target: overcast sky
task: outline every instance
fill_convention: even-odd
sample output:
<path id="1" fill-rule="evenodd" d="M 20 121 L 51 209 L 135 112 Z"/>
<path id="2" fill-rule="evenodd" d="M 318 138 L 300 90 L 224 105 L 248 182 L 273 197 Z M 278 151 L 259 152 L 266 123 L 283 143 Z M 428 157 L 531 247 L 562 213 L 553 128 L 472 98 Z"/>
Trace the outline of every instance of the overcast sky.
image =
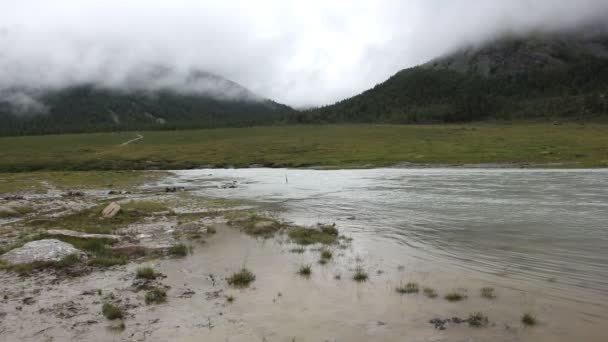
<path id="1" fill-rule="evenodd" d="M 123 84 L 127 76 L 147 65 L 165 65 L 184 72 L 193 68 L 209 71 L 236 81 L 262 96 L 297 107 L 328 104 L 356 94 L 379 83 L 401 69 L 419 64 L 466 43 L 475 43 L 506 31 L 521 32 L 535 29 L 552 30 L 576 25 L 590 18 L 608 14 L 608 0 L 396 0 L 342 1 L 320 0 L 293 1 L 285 0 L 213 0 L 0 0 L 0 88 L 28 86 L 51 87 L 90 81 L 114 85 Z"/>

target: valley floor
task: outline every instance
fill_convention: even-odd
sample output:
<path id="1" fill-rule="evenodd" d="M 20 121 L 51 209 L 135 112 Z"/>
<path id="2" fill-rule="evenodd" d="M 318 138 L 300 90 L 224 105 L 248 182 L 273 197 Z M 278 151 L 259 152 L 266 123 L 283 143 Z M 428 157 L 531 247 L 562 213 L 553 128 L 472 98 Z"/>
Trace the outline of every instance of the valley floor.
<path id="1" fill-rule="evenodd" d="M 361 168 L 396 165 L 413 167 L 422 166 L 464 166 L 478 165 L 489 166 L 571 168 L 608 167 L 608 124 L 598 123 L 576 124 L 517 123 L 511 124 L 415 125 L 304 125 L 177 131 L 158 131 L 142 132 L 143 138 L 135 132 L 78 134 L 0 138 L 0 171 L 69 170 L 122 170 L 183 169 L 205 167 L 247 167 L 252 165 L 276 167 Z"/>

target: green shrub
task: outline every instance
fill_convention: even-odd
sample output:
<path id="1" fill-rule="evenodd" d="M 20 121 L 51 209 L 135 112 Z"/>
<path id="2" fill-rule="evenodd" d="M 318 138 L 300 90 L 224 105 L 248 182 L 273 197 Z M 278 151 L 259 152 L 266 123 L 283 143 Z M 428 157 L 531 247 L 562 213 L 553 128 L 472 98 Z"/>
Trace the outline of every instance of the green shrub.
<path id="1" fill-rule="evenodd" d="M 233 286 L 240 287 L 248 287 L 251 282 L 255 281 L 256 277 L 255 276 L 252 272 L 245 268 L 242 269 L 242 270 L 231 275 L 230 277 L 226 278 L 228 284 Z"/>
<path id="2" fill-rule="evenodd" d="M 149 280 L 156 279 L 157 275 L 157 273 L 150 267 L 141 267 L 143 268 L 138 268 L 136 272 L 136 278 L 141 279 L 147 279 Z"/>
<path id="3" fill-rule="evenodd" d="M 122 308 L 118 306 L 111 303 L 105 303 L 102 308 L 102 313 L 107 319 L 112 320 L 117 319 L 121 319 L 124 317 L 124 313 Z"/>
<path id="4" fill-rule="evenodd" d="M 145 300 L 146 304 L 157 304 L 165 302 L 167 297 L 167 294 L 165 289 L 157 287 L 155 287 L 146 292 L 145 296 Z"/>
<path id="5" fill-rule="evenodd" d="M 169 249 L 169 254 L 173 256 L 175 256 L 182 257 L 187 255 L 188 253 L 188 247 L 183 244 L 176 244 L 178 245 L 171 246 Z"/>

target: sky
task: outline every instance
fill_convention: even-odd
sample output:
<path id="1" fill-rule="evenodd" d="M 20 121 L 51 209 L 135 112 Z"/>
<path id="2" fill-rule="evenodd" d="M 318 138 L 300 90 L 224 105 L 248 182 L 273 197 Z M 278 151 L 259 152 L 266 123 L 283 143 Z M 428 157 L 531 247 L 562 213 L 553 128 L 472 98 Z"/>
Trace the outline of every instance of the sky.
<path id="1" fill-rule="evenodd" d="M 299 108 L 324 105 L 355 95 L 383 81 L 401 69 L 417 65 L 467 44 L 477 44 L 505 33 L 520 34 L 533 30 L 550 31 L 572 28 L 594 18 L 608 18 L 608 0 L 409 0 L 373 0 L 365 1 L 312 0 L 300 1 L 278 0 L 100 0 L 0 0 L 0 94 L 15 88 L 56 88 L 87 82 L 125 89 L 150 86 L 145 76 L 159 66 L 171 71 L 171 77 L 163 81 L 162 85 L 182 89 L 184 76 L 192 70 L 202 70 L 220 75 L 245 86 L 261 96 Z"/>

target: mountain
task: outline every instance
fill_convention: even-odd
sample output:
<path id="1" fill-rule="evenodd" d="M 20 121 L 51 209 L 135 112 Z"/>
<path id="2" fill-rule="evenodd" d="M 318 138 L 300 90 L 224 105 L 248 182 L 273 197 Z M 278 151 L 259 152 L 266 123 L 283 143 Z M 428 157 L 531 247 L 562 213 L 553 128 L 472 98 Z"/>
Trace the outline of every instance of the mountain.
<path id="1" fill-rule="evenodd" d="M 245 125 L 274 121 L 279 115 L 293 111 L 290 107 L 260 97 L 239 84 L 209 73 L 198 71 L 192 71 L 185 73 L 177 73 L 167 68 L 157 67 L 130 75 L 118 84 L 100 84 L 86 83 L 51 89 L 9 89 L 0 93 L 0 135 L 58 133 L 96 131 L 151 129 L 167 129 Z"/>
<path id="2" fill-rule="evenodd" d="M 505 36 L 480 45 L 467 47 L 419 66 L 400 71 L 386 81 L 361 94 L 329 106 L 298 114 L 294 119 L 299 122 L 371 122 L 404 123 L 456 122 L 473 120 L 558 119 L 577 120 L 600 116 L 608 116 L 608 31 L 605 26 L 592 25 L 576 31 L 549 34 L 537 33 L 520 36 Z"/>

